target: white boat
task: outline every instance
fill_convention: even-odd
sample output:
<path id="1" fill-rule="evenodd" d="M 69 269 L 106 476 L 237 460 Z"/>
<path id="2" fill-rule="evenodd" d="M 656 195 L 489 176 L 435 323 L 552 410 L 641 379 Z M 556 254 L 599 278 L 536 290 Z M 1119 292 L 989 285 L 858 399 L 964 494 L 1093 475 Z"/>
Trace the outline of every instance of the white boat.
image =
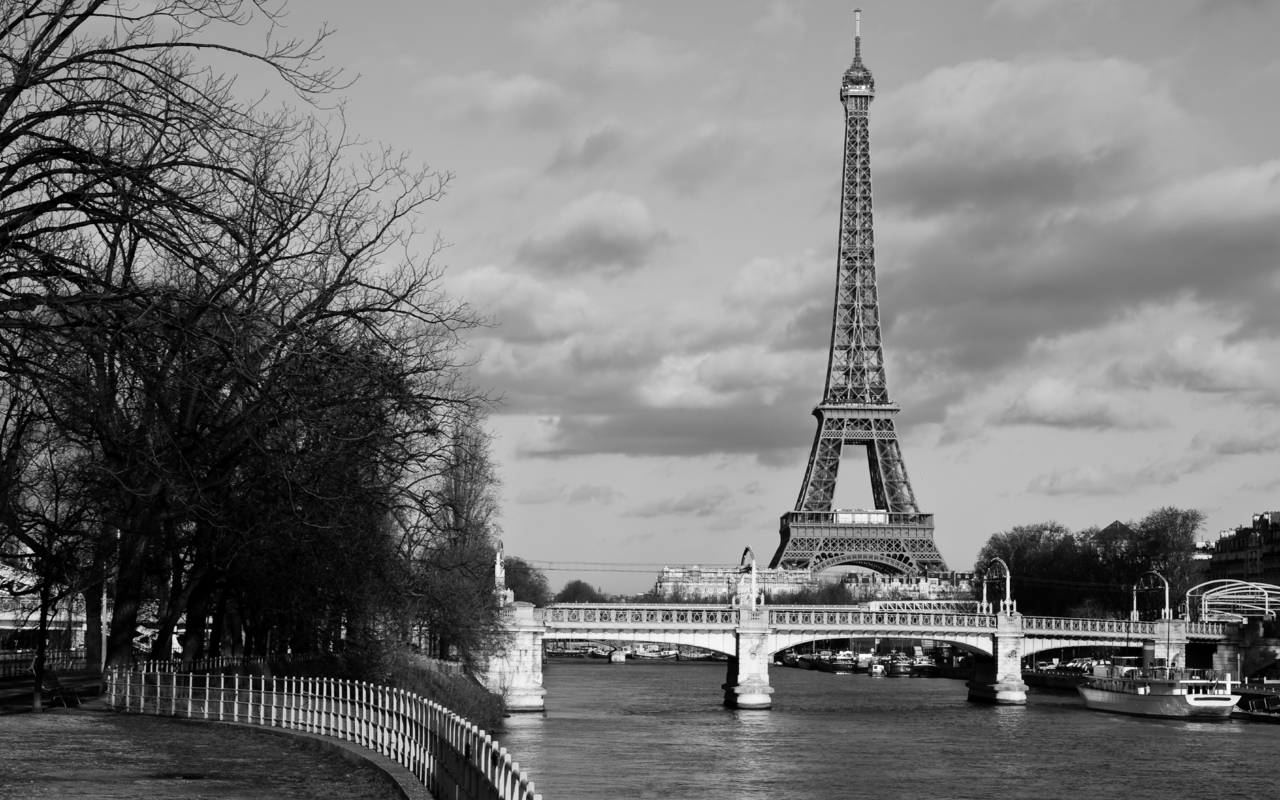
<path id="1" fill-rule="evenodd" d="M 887 668 L 885 664 L 879 661 L 874 661 L 869 665 L 868 672 L 873 677 L 883 677 L 887 675 Z"/>
<path id="2" fill-rule="evenodd" d="M 1229 719 L 1241 696 L 1232 692 L 1231 674 L 1209 670 L 1191 670 L 1154 667 L 1143 669 L 1117 664 L 1095 666 L 1094 675 L 1077 688 L 1087 707 L 1094 710 L 1133 715 L 1166 718 L 1193 718 L 1199 720 Z"/>

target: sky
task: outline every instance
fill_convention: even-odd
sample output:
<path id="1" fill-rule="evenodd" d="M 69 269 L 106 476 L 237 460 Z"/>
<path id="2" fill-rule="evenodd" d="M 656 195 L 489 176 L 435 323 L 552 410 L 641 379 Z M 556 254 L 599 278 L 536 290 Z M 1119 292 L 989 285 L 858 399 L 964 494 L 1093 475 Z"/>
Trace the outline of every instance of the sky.
<path id="1" fill-rule="evenodd" d="M 286 33 L 303 37 L 327 23 L 326 61 L 357 80 L 342 93 L 348 130 L 452 175 L 447 194 L 418 223 L 447 242 L 445 287 L 492 322 L 467 336 L 474 382 L 501 400 L 490 420 L 502 489 L 502 536 L 508 554 L 534 561 L 681 564 L 735 563 L 746 545 L 766 562 L 778 545 L 778 517 L 795 506 L 812 440 L 831 333 L 844 120 L 837 90 L 853 54 L 853 3 L 774 0 L 362 3 L 294 0 Z M 862 0 L 863 59 L 877 80 L 870 116 L 878 274 L 888 379 L 906 463 L 920 509 L 935 514 L 937 544 L 952 569 L 969 569 L 986 538 L 1013 526 L 1055 520 L 1075 529 L 1138 518 L 1165 504 L 1205 511 L 1207 538 L 1280 506 L 1280 156 L 1280 4 L 1257 1 Z M 552 588 L 580 576 L 614 593 L 649 589 L 653 572 L 550 571 Z M 855 451 L 842 468 L 837 506 L 871 507 L 869 478 Z"/>

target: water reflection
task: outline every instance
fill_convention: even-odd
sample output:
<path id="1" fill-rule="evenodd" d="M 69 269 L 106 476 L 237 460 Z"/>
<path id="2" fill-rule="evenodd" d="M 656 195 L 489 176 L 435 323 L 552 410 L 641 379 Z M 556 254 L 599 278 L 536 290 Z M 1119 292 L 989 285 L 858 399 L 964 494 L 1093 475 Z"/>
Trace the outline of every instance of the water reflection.
<path id="1" fill-rule="evenodd" d="M 1168 722 L 1126 718 L 1086 711 L 1074 695 L 1033 693 L 1025 708 L 968 703 L 963 682 L 940 679 L 874 679 L 777 668 L 772 671 L 774 710 L 726 710 L 722 705 L 723 665 L 674 663 L 612 665 L 583 662 L 547 666 L 547 713 L 510 716 L 500 737 L 549 800 L 662 797 L 732 800 L 832 797 L 853 793 L 877 798 L 1016 797 L 1056 798 L 1121 793 L 1128 800 L 1190 796 L 1271 796 L 1268 768 L 1280 740 L 1280 726 Z"/>

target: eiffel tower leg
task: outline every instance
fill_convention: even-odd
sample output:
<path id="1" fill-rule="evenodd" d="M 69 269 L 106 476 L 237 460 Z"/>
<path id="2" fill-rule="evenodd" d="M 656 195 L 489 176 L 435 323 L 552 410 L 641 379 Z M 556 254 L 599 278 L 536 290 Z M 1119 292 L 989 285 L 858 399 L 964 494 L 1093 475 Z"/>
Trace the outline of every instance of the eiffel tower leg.
<path id="1" fill-rule="evenodd" d="M 873 445 L 868 447 L 868 459 L 871 464 L 873 491 L 878 507 L 897 513 L 914 513 L 918 511 L 897 439 L 880 439 L 875 440 Z"/>
<path id="2" fill-rule="evenodd" d="M 802 488 L 795 508 L 800 511 L 831 511 L 838 473 L 842 447 L 842 440 L 837 437 L 824 437 L 824 431 L 828 424 L 825 420 L 819 424 Z"/>

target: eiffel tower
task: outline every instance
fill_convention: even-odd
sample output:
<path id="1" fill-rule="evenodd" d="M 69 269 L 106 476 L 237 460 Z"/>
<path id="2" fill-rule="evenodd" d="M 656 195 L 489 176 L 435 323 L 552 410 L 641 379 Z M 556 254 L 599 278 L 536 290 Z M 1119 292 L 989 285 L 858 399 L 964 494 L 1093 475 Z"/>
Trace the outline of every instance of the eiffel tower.
<path id="1" fill-rule="evenodd" d="M 861 59 L 860 8 L 855 17 L 855 57 L 844 75 L 840 94 L 846 113 L 845 148 L 839 255 L 832 339 L 823 402 L 814 409 L 818 427 L 796 508 L 781 517 L 780 544 L 769 567 L 818 571 L 838 565 L 863 566 L 883 573 L 913 575 L 946 570 L 945 562 L 933 542 L 933 515 L 919 512 L 892 420 L 900 406 L 889 401 L 884 365 L 874 259 L 872 200 L 868 114 L 874 94 L 874 78 Z M 832 508 L 842 448 L 847 445 L 865 446 L 876 510 L 840 510 Z"/>

